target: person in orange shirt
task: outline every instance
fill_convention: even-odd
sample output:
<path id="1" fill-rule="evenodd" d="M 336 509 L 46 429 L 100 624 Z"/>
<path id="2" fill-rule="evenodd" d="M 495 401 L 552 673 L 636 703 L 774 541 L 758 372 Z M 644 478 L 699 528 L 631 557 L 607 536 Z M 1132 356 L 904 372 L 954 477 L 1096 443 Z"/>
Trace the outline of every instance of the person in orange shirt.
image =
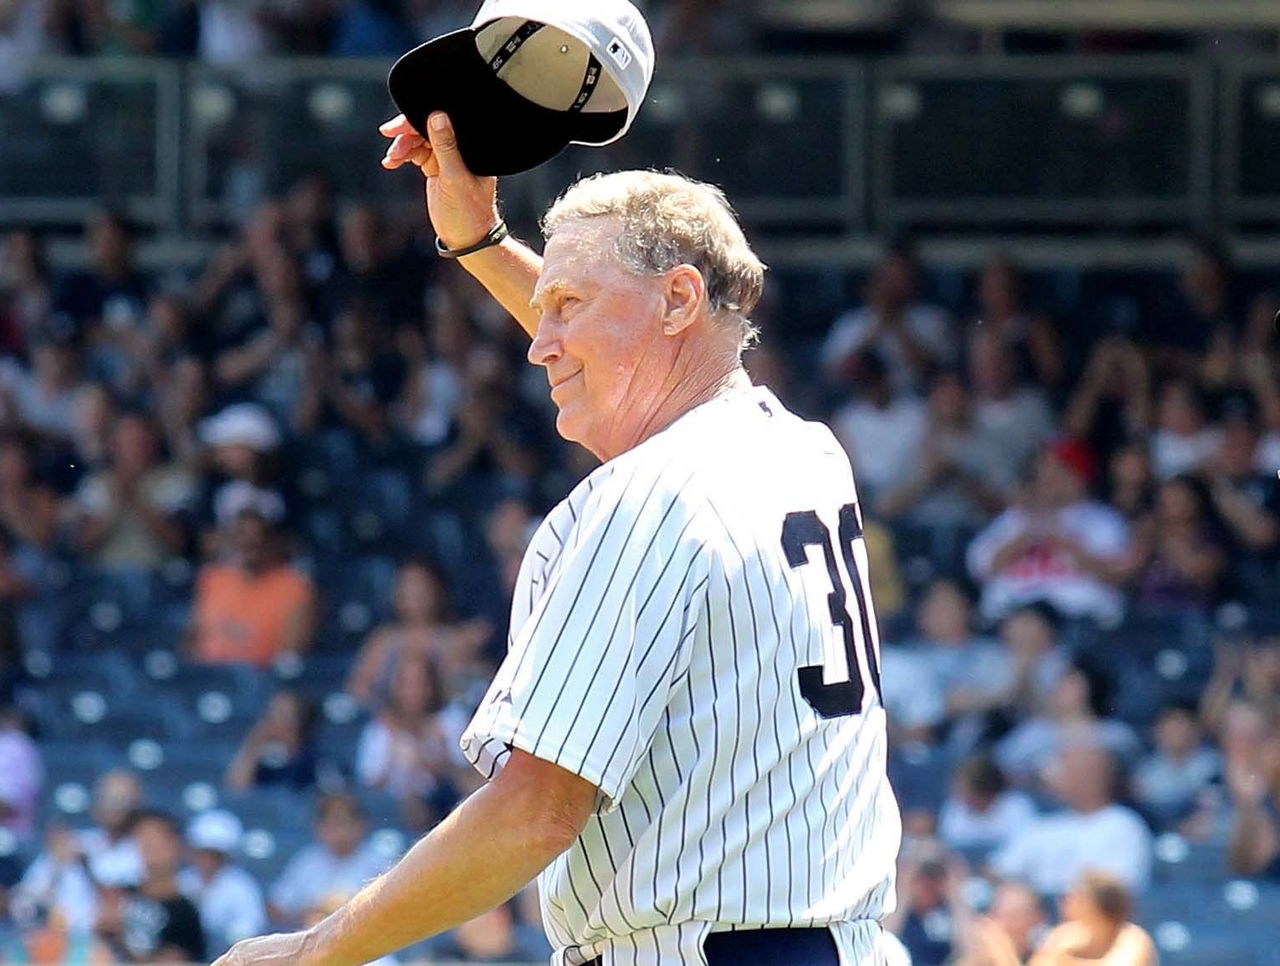
<path id="1" fill-rule="evenodd" d="M 203 566 L 198 576 L 190 643 L 193 660 L 212 663 L 245 663 L 260 667 L 270 666 L 281 654 L 302 652 L 310 646 L 315 624 L 315 592 L 309 579 L 286 561 L 280 537 L 265 518 L 251 510 L 245 510 L 236 518 L 231 535 L 232 559 Z"/>

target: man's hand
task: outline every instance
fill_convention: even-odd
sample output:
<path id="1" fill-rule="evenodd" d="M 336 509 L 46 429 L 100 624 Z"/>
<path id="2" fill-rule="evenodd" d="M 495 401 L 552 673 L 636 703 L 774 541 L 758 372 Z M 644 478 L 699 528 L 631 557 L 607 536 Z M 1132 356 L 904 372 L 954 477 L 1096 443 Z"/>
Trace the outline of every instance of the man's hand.
<path id="1" fill-rule="evenodd" d="M 276 934 L 244 940 L 235 944 L 231 949 L 216 961 L 212 966 L 325 966 L 312 952 L 309 934 L 305 932 Z"/>
<path id="2" fill-rule="evenodd" d="M 401 114 L 379 128 L 381 135 L 393 139 L 382 162 L 384 169 L 393 170 L 408 162 L 417 166 L 427 179 L 426 193 L 428 213 L 437 234 L 445 246 L 452 249 L 467 247 L 483 239 L 500 221 L 496 200 L 497 182 L 495 178 L 482 178 L 471 173 L 461 156 L 450 120 L 444 113 L 436 112 L 428 120 L 430 141 L 425 140 Z"/>

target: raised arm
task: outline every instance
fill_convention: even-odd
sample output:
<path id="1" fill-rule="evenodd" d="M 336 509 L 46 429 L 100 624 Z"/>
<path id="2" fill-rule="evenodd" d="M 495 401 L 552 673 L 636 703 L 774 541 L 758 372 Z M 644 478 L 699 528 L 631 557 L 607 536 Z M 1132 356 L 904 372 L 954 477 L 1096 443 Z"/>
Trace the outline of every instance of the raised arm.
<path id="1" fill-rule="evenodd" d="M 429 120 L 430 141 L 423 140 L 402 114 L 382 125 L 379 132 L 393 140 L 382 163 L 390 171 L 410 162 L 419 168 L 426 179 L 426 207 L 432 226 L 447 249 L 467 248 L 481 240 L 502 220 L 497 207 L 497 179 L 478 177 L 469 171 L 457 147 L 456 136 L 447 115 L 437 112 Z M 509 237 L 497 245 L 459 259 L 460 264 L 482 284 L 532 338 L 536 331 L 539 316 L 529 305 L 542 264 L 541 256 L 519 240 Z"/>

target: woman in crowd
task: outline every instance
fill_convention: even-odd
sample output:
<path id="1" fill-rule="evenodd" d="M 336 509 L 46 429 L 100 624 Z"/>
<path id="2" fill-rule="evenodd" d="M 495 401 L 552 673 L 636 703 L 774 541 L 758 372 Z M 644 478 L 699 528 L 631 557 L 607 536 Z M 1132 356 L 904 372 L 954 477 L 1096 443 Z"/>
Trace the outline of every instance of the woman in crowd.
<path id="1" fill-rule="evenodd" d="M 1111 686 L 1105 676 L 1089 662 L 1077 660 L 1055 685 L 1040 713 L 1026 719 L 996 744 L 994 756 L 1004 773 L 1024 783 L 1031 782 L 1064 745 L 1072 741 L 1092 742 L 1106 748 L 1126 762 L 1134 760 L 1141 749 L 1138 737 L 1128 725 L 1117 719 L 1105 716 L 1111 702 Z"/>
<path id="2" fill-rule="evenodd" d="M 1127 566 L 1136 606 L 1142 610 L 1175 610 L 1208 606 L 1214 602 L 1228 563 L 1226 539 L 1216 517 L 1207 486 L 1197 476 L 1181 475 L 1167 481 L 1158 489 L 1154 511 L 1135 527 L 1135 537 Z"/>
<path id="3" fill-rule="evenodd" d="M 365 727 L 357 748 L 355 765 L 357 777 L 361 785 L 385 791 L 399 801 L 412 828 L 427 828 L 456 804 L 460 786 L 472 787 L 469 767 L 459 751 L 459 739 L 469 717 L 464 710 L 447 704 L 439 670 L 433 659 L 423 653 L 399 660 L 387 701 L 379 715 Z"/>
<path id="4" fill-rule="evenodd" d="M 486 620 L 455 622 L 451 616 L 447 590 L 443 576 L 433 565 L 423 560 L 411 560 L 401 564 L 396 578 L 393 620 L 370 633 L 358 654 L 346 685 L 346 691 L 373 712 L 386 705 L 394 679 L 406 659 L 427 657 L 436 662 L 450 694 L 461 693 L 458 689 L 474 672 L 478 652 L 489 638 L 491 628 Z"/>
<path id="5" fill-rule="evenodd" d="M 314 741 L 315 707 L 302 693 L 282 689 L 274 695 L 262 717 L 251 729 L 227 769 L 224 781 L 228 788 L 241 791 L 254 787 L 283 786 L 301 790 L 313 787 L 316 781 L 317 757 Z"/>

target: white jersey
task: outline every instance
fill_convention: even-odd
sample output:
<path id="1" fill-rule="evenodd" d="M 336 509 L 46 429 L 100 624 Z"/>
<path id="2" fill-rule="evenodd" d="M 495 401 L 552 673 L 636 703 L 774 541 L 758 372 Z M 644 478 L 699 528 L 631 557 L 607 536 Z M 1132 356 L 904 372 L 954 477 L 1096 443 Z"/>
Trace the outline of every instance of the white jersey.
<path id="1" fill-rule="evenodd" d="M 598 786 L 601 803 L 576 843 L 540 875 L 544 921 L 559 965 L 570 966 L 601 956 L 604 966 L 663 966 L 704 963 L 699 947 L 709 930 L 831 924 L 844 966 L 881 964 L 878 919 L 891 908 L 901 821 L 886 776 L 886 724 L 878 689 L 878 647 L 854 485 L 848 459 L 827 427 L 792 416 L 765 388 L 732 391 L 696 408 L 634 449 L 599 467 L 548 515 L 534 536 L 517 578 L 507 656 L 461 742 L 466 756 L 489 778 L 515 747 L 559 765 Z"/>

